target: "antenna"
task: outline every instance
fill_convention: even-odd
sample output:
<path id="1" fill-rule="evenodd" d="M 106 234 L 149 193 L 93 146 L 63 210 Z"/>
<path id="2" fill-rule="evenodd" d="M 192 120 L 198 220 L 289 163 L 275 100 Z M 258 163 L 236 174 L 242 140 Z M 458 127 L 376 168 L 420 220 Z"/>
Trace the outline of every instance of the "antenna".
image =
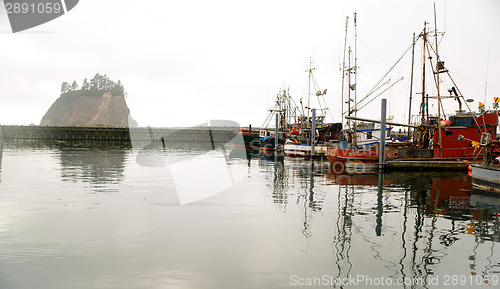
<path id="1" fill-rule="evenodd" d="M 486 75 L 485 82 L 484 99 L 484 103 L 486 103 L 487 91 L 487 85 L 488 77 L 489 67 L 490 51 L 488 51 L 488 54 L 486 66 Z"/>
<path id="2" fill-rule="evenodd" d="M 446 7 L 446 0 L 444 3 L 444 11 L 445 9 L 444 14 L 444 29 L 443 34 L 447 33 L 446 32 L 446 18 L 447 20 L 446 16 L 447 14 L 446 10 L 447 12 Z"/>

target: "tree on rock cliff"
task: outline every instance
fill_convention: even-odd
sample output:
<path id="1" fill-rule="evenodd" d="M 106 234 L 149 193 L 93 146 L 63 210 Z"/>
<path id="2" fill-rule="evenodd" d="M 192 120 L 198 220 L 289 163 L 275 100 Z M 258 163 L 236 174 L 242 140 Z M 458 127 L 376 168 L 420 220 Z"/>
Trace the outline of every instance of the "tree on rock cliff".
<path id="1" fill-rule="evenodd" d="M 67 82 L 63 82 L 61 85 L 61 93 L 65 93 L 69 91 L 70 87 L 69 83 Z"/>
<path id="2" fill-rule="evenodd" d="M 87 79 L 88 78 L 85 78 L 82 83 L 82 85 L 81 90 L 82 90 L 86 91 L 90 89 L 90 85 Z"/>
<path id="3" fill-rule="evenodd" d="M 100 89 L 99 85 L 100 85 L 99 79 L 103 76 L 100 76 L 97 72 L 96 75 L 92 78 L 90 80 L 90 90 L 98 90 Z"/>
<path id="4" fill-rule="evenodd" d="M 117 83 L 110 79 L 106 74 L 102 75 L 96 73 L 93 78 L 90 79 L 90 82 L 85 78 L 80 89 L 77 82 L 73 81 L 71 85 L 67 82 L 63 82 L 61 86 L 61 94 L 66 94 L 68 93 L 76 96 L 80 95 L 95 96 L 93 97 L 102 96 L 104 93 L 109 92 L 113 95 L 118 96 L 126 96 L 125 90 L 120 80 Z"/>
<path id="5" fill-rule="evenodd" d="M 72 85 L 71 86 L 71 91 L 77 91 L 79 87 L 76 81 L 73 81 Z"/>

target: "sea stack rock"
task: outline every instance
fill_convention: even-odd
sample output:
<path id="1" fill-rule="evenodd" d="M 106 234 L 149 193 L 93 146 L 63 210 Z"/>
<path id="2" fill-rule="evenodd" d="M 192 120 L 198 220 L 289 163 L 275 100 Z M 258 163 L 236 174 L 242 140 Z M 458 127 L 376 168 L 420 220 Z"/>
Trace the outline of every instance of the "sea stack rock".
<path id="1" fill-rule="evenodd" d="M 123 87 L 119 81 L 118 85 L 111 81 L 105 76 L 104 81 L 98 81 L 102 76 L 96 74 L 89 84 L 86 78 L 80 90 L 75 82 L 71 86 L 66 82 L 62 83 L 61 95 L 52 105 L 43 117 L 41 121 L 40 125 L 56 126 L 95 126 L 118 127 L 137 127 L 137 122 L 132 119 L 129 124 L 129 118 L 130 111 L 125 100 Z"/>

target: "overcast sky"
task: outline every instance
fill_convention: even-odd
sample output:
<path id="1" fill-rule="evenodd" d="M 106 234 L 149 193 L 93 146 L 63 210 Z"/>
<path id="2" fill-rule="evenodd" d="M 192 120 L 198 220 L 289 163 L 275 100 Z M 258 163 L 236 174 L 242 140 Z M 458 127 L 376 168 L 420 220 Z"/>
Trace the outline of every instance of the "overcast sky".
<path id="1" fill-rule="evenodd" d="M 121 80 L 128 93 L 127 101 L 133 117 L 142 126 L 189 126 L 201 123 L 208 119 L 229 119 L 245 125 L 261 126 L 279 88 L 287 87 L 296 101 L 305 96 L 309 58 L 313 59 L 318 83 L 321 89 L 329 89 L 326 98 L 336 121 L 340 120 L 340 67 L 342 60 L 346 16 L 352 17 L 353 12 L 357 11 L 358 43 L 358 97 L 362 97 L 395 61 L 411 43 L 412 33 L 421 33 L 425 20 L 434 29 L 433 1 L 374 0 L 320 1 L 216 1 L 165 1 L 82 0 L 72 11 L 50 22 L 24 32 L 12 34 L 4 6 L 0 10 L 0 124 L 39 124 L 42 117 L 59 95 L 62 82 L 76 80 L 80 85 L 83 78 L 91 78 L 95 73 L 106 74 L 115 81 Z M 476 99 L 472 106 L 476 110 L 478 101 L 483 101 L 486 93 L 487 105 L 491 104 L 493 96 L 500 96 L 500 0 L 479 0 L 471 1 L 436 1 L 438 30 L 447 32 L 440 43 L 439 52 L 466 98 Z M 390 114 L 400 121 L 407 119 L 409 90 L 406 84 L 391 89 L 383 96 L 390 100 Z M 360 116 L 377 117 L 380 101 L 376 100 L 360 112 Z M 408 65 L 397 72 L 408 81 L 410 70 L 409 61 L 404 61 Z M 451 99 L 445 108 L 449 114 L 458 107 Z M 419 83 L 421 70 L 414 70 Z M 349 34 L 354 34 L 351 20 Z M 419 111 L 416 103 L 413 112 Z"/>

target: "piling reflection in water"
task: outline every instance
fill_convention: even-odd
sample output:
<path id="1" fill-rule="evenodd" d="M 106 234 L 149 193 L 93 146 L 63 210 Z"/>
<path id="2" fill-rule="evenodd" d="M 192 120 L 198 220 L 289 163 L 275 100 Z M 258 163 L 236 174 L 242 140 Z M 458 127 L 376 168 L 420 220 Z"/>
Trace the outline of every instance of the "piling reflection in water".
<path id="1" fill-rule="evenodd" d="M 2 128 L 0 125 L 0 165 L 1 167 L 1 163 L 3 152 L 3 137 Z"/>
<path id="2" fill-rule="evenodd" d="M 464 173 L 428 172 L 395 172 L 366 175 L 351 175 L 339 172 L 318 162 L 306 162 L 285 158 L 284 162 L 274 162 L 272 182 L 272 194 L 274 202 L 282 205 L 279 209 L 285 211 L 292 211 L 286 204 L 295 203 L 299 212 L 302 207 L 304 216 L 303 233 L 308 239 L 315 237 L 314 220 L 316 214 L 328 214 L 335 219 L 331 227 L 334 231 L 331 249 L 335 258 L 336 278 L 347 277 L 356 273 L 364 274 L 368 265 L 375 273 L 377 266 L 389 268 L 395 278 L 415 277 L 425 280 L 437 274 L 450 274 L 447 268 L 453 268 L 458 275 L 480 275 L 483 281 L 494 275 L 500 274 L 500 254 L 493 249 L 500 240 L 500 195 L 472 189 L 471 178 Z M 317 184 L 325 184 L 331 189 L 324 194 L 316 194 Z M 298 199 L 294 202 L 288 201 L 296 193 Z M 270 164 L 260 161 L 263 167 Z M 359 255 L 365 256 L 360 263 Z"/>
<path id="3" fill-rule="evenodd" d="M 1 182 L 1 168 L 2 164 L 3 150 L 3 137 L 2 128 L 0 125 L 0 184 Z"/>

